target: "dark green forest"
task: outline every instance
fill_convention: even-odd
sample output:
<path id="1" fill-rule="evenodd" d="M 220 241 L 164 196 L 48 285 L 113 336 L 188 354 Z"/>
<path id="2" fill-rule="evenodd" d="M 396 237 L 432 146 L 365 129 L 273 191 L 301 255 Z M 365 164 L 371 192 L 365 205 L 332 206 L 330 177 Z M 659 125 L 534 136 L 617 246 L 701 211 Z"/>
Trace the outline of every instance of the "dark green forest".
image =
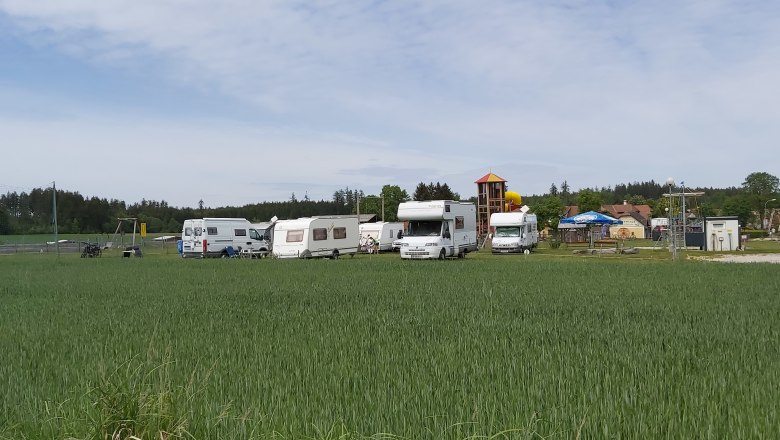
<path id="1" fill-rule="evenodd" d="M 460 195 L 452 191 L 447 183 L 420 182 L 410 196 L 408 192 L 396 185 L 385 185 L 379 194 L 365 194 L 363 190 L 346 188 L 335 191 L 330 200 L 309 200 L 307 196 L 300 200 L 293 194 L 289 200 L 281 202 L 260 202 L 237 207 L 229 206 L 212 208 L 203 206 L 202 202 L 196 207 L 173 207 L 163 200 L 144 200 L 131 204 L 121 200 L 101 198 L 96 196 L 86 197 L 75 191 L 56 189 L 58 232 L 63 233 L 104 233 L 115 232 L 118 217 L 134 217 L 146 223 L 148 232 L 179 232 L 184 219 L 210 217 L 240 217 L 255 222 L 266 221 L 275 216 L 282 219 L 319 215 L 355 214 L 359 210 L 361 214 L 376 214 L 380 220 L 383 204 L 386 221 L 395 221 L 398 203 L 409 200 L 460 199 Z M 662 195 L 669 190 L 663 184 L 651 180 L 647 182 L 622 183 L 600 188 L 583 188 L 573 192 L 568 183 L 552 184 L 546 194 L 525 196 L 523 202 L 540 216 L 540 222 L 555 221 L 564 214 L 565 206 L 570 205 L 592 209 L 607 204 L 629 203 L 650 205 L 655 216 L 663 216 L 666 200 Z M 772 207 L 777 207 L 778 191 L 778 177 L 764 172 L 756 172 L 748 175 L 740 187 L 718 188 L 685 188 L 685 192 L 698 191 L 705 192 L 690 207 L 696 216 L 723 215 L 737 215 L 744 226 L 752 224 L 759 226 Z M 27 192 L 10 192 L 0 195 L 0 234 L 45 234 L 53 231 L 53 188 L 37 188 Z M 673 191 L 682 191 L 679 186 Z"/>

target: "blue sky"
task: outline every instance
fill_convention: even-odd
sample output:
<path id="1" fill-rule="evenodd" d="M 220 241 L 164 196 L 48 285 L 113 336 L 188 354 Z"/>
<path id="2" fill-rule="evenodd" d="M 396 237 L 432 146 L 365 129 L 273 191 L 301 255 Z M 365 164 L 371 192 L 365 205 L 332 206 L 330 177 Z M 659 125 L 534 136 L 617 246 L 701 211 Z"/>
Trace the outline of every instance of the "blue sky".
<path id="1" fill-rule="evenodd" d="M 753 170 L 780 175 L 777 142 L 780 137 L 780 1 L 460 1 L 456 0 L 330 1 L 258 1 L 0 0 L 0 146 L 4 152 L 0 189 L 30 189 L 56 181 L 59 187 L 87 194 L 126 200 L 163 199 L 176 206 L 194 206 L 201 197 L 208 206 L 239 205 L 296 196 L 329 199 L 334 191 L 348 186 L 376 194 L 383 184 L 397 184 L 411 193 L 418 182 L 442 181 L 467 198 L 475 193 L 473 181 L 491 170 L 508 180 L 510 188 L 523 194 L 541 193 L 566 179 L 573 189 L 671 177 L 692 186 L 737 186 Z"/>

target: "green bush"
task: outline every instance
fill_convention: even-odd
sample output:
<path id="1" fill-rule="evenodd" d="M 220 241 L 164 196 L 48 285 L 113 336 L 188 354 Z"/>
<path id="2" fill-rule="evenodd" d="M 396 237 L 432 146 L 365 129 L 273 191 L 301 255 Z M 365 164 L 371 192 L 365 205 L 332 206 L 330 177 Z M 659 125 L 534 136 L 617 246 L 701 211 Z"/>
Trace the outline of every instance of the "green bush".
<path id="1" fill-rule="evenodd" d="M 746 229 L 742 230 L 742 235 L 747 235 L 749 239 L 762 238 L 768 237 L 767 236 L 767 231 L 765 230 L 751 229 Z"/>

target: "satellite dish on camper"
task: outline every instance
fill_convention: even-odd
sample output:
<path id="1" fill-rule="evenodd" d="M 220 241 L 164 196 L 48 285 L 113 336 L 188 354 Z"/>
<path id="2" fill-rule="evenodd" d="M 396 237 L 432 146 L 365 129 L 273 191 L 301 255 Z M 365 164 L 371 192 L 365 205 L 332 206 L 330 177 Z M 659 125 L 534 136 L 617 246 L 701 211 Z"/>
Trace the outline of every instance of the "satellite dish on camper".
<path id="1" fill-rule="evenodd" d="M 274 216 L 270 219 L 271 223 L 274 223 L 278 221 L 278 217 L 276 216 Z"/>

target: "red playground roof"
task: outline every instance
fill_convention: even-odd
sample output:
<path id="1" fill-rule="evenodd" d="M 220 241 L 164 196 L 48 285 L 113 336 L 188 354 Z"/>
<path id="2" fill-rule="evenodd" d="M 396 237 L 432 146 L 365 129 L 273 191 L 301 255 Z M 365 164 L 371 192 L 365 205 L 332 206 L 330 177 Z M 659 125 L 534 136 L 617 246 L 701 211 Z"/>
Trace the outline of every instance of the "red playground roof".
<path id="1" fill-rule="evenodd" d="M 488 183 L 503 182 L 507 182 L 506 180 L 500 177 L 493 173 L 489 173 L 484 176 L 473 183 Z"/>

